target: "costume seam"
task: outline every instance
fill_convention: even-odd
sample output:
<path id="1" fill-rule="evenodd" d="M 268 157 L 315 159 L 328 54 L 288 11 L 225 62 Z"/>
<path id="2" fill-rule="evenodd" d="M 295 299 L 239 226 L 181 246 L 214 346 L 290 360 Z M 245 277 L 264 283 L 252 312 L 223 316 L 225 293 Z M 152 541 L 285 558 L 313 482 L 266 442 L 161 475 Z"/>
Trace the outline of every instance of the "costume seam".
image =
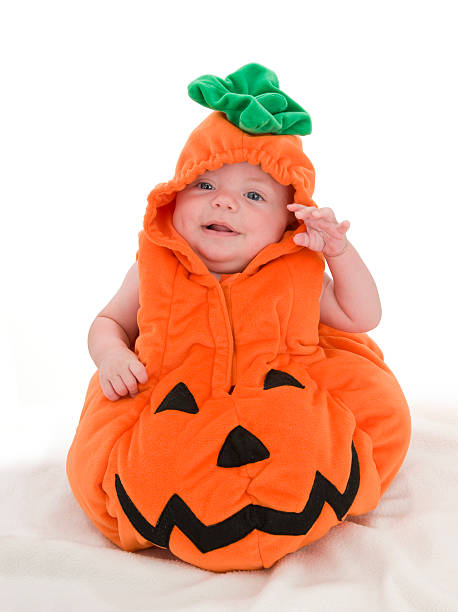
<path id="1" fill-rule="evenodd" d="M 283 256 L 281 258 L 283 261 L 289 276 L 289 282 L 293 289 L 293 297 L 289 296 L 290 298 L 290 306 L 288 314 L 288 319 L 286 323 L 285 334 L 285 344 L 286 352 L 290 352 L 290 348 L 288 345 L 288 340 L 289 336 L 288 331 L 293 312 L 294 302 L 295 304 L 296 293 L 295 278 L 291 271 L 289 262 L 287 257 Z"/>
<path id="2" fill-rule="evenodd" d="M 168 343 L 170 322 L 171 318 L 172 311 L 173 297 L 175 294 L 176 281 L 178 273 L 179 263 L 180 263 L 177 259 L 176 263 L 175 272 L 172 284 L 172 290 L 169 295 L 169 310 L 167 318 L 167 326 L 165 332 L 163 348 L 159 370 L 158 379 L 159 381 L 162 377 L 162 370 Z"/>

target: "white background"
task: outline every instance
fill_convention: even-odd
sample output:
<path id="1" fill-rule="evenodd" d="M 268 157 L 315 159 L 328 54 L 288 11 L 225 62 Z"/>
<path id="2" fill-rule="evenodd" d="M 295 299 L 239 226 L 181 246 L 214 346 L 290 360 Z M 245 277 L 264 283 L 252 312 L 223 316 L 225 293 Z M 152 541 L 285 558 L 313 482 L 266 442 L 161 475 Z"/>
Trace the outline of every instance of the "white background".
<path id="1" fill-rule="evenodd" d="M 316 171 L 315 202 L 334 209 L 338 219 L 352 222 L 348 235 L 377 282 L 383 310 L 382 322 L 369 335 L 379 344 L 413 411 L 445 412 L 457 409 L 456 318 L 457 210 L 457 50 L 454 2 L 230 2 L 93 1 L 89 2 L 2 2 L 0 11 L 1 95 L 0 153 L 2 229 L 2 321 L 0 465 L 41 460 L 55 454 L 61 458 L 71 442 L 94 366 L 87 349 L 87 332 L 94 317 L 118 289 L 135 256 L 148 193 L 158 183 L 170 179 L 186 136 L 210 112 L 187 97 L 187 83 L 206 72 L 224 77 L 248 62 L 260 62 L 278 73 L 281 88 L 310 112 L 314 132 L 302 140 Z"/>

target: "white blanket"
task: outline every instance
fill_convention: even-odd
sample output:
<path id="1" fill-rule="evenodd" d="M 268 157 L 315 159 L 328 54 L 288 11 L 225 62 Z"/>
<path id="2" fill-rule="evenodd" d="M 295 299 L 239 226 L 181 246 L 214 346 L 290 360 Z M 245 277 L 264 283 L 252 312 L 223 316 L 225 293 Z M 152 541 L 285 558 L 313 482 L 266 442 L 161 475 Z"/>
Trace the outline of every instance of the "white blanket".
<path id="1" fill-rule="evenodd" d="M 0 611 L 127 611 L 172 610 L 220 611 L 244 610 L 264 612 L 281 610 L 296 611 L 390 611 L 458 612 L 457 568 L 458 452 L 458 412 L 412 409 L 412 442 L 403 466 L 377 508 L 364 516 L 350 518 L 334 528 L 322 539 L 284 558 L 267 570 L 215 573 L 199 569 L 180 560 L 167 551 L 156 548 L 138 553 L 127 553 L 117 548 L 102 536 L 86 517 L 72 496 L 65 474 L 65 452 L 51 462 L 2 471 L 0 479 L 1 508 L 0 515 Z"/>

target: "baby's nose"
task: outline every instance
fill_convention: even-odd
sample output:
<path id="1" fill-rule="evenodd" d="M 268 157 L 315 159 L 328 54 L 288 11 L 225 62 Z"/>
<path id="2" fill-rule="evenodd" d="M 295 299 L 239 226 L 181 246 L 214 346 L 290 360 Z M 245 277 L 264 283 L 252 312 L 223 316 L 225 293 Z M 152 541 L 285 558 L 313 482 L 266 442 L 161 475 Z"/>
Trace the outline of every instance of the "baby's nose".
<path id="1" fill-rule="evenodd" d="M 227 190 L 220 189 L 218 193 L 215 193 L 214 198 L 213 196 L 212 202 L 213 206 L 217 208 L 224 208 L 233 209 L 237 207 L 237 200 L 236 195 Z"/>
<path id="2" fill-rule="evenodd" d="M 214 200 L 213 205 L 218 208 L 227 208 L 232 209 L 236 207 L 236 202 L 233 200 L 229 198 L 221 198 L 221 197 Z"/>

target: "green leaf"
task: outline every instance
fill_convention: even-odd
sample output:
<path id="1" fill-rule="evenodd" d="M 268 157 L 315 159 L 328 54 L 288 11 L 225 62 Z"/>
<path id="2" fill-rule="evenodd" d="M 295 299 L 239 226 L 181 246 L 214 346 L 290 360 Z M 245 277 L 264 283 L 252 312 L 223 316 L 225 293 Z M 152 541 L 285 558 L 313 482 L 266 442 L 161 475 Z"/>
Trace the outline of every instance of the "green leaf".
<path id="1" fill-rule="evenodd" d="M 311 117 L 302 107 L 280 90 L 277 76 L 274 72 L 259 64 L 251 63 L 242 67 L 224 79 L 211 75 L 203 75 L 192 81 L 188 86 L 188 93 L 193 100 L 206 107 L 225 113 L 228 120 L 244 131 L 255 134 L 271 133 L 276 134 L 290 134 L 305 135 L 311 133 Z"/>

